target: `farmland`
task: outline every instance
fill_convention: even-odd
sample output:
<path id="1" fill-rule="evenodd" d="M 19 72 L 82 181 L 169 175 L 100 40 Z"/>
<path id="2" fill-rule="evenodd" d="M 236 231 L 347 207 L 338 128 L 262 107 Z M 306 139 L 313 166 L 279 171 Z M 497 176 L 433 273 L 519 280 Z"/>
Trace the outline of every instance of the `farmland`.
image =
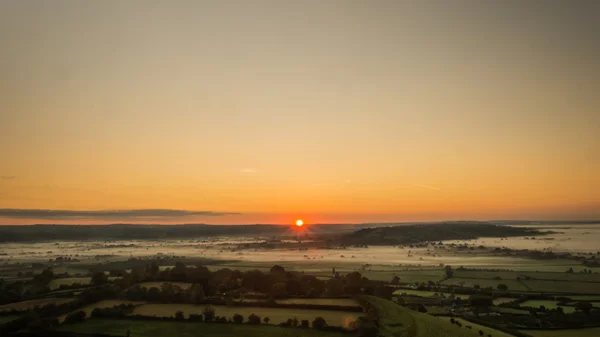
<path id="1" fill-rule="evenodd" d="M 348 337 L 348 333 L 325 331 L 316 331 L 312 329 L 293 329 L 262 325 L 255 326 L 249 325 L 223 324 L 211 324 L 180 322 L 174 322 L 152 321 L 151 323 L 135 320 L 136 321 L 101 319 L 92 319 L 78 324 L 61 326 L 59 330 L 63 331 L 83 333 L 96 333 L 100 332 L 114 336 L 125 336 L 128 330 L 130 331 L 132 336 L 141 337 L 169 337 L 173 336 L 184 337 L 194 337 L 198 336 L 213 337 L 237 337 L 241 336 L 254 337 Z"/>
<path id="2" fill-rule="evenodd" d="M 423 337 L 474 337 L 480 335 L 476 329 L 468 329 L 466 326 L 462 327 L 452 324 L 444 319 L 437 318 L 429 315 L 412 311 L 397 305 L 392 302 L 377 298 L 367 296 L 363 298 L 374 308 L 380 323 L 380 334 L 384 337 L 402 336 Z M 498 331 L 494 331 L 493 336 L 507 336 Z"/>
<path id="3" fill-rule="evenodd" d="M 211 306 L 215 311 L 215 315 L 220 316 L 231 317 L 235 314 L 240 314 L 247 318 L 250 314 L 255 314 L 262 318 L 269 317 L 272 324 L 277 324 L 286 322 L 290 318 L 296 318 L 299 320 L 307 320 L 310 322 L 319 316 L 325 318 L 328 324 L 334 326 L 349 327 L 350 323 L 356 321 L 361 315 L 360 313 L 339 311 L 298 309 L 275 308 L 238 307 L 218 306 Z M 163 317 L 169 317 L 174 316 L 177 311 L 182 311 L 186 318 L 191 314 L 202 314 L 206 306 L 193 305 L 189 304 L 145 304 L 135 308 L 132 314 L 137 315 Z"/>
<path id="4" fill-rule="evenodd" d="M 583 337 L 595 337 L 600 336 L 600 328 L 585 328 L 583 329 L 573 329 L 569 330 L 565 329 L 557 330 L 523 330 L 522 332 L 527 334 L 533 337 L 566 337 L 570 336 Z"/>
<path id="5" fill-rule="evenodd" d="M 44 298 L 40 299 L 18 302 L 2 305 L 0 307 L 0 312 L 14 310 L 27 310 L 32 309 L 36 307 L 41 307 L 50 304 L 55 304 L 57 305 L 70 302 L 75 299 L 69 298 Z"/>

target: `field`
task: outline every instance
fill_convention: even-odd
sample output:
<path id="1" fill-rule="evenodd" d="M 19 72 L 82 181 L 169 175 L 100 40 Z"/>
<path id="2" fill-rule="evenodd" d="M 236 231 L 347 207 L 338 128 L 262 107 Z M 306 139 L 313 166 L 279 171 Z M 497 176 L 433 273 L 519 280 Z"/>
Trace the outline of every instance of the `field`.
<path id="1" fill-rule="evenodd" d="M 543 305 L 545 308 L 550 309 L 555 309 L 559 306 L 557 305 L 557 301 L 544 300 L 529 300 L 520 304 L 520 306 L 527 307 L 536 307 L 538 308 Z M 560 306 L 562 307 L 564 312 L 567 313 L 571 313 L 575 311 L 575 308 L 571 306 Z"/>
<path id="2" fill-rule="evenodd" d="M 587 329 L 553 330 L 524 330 L 520 331 L 533 337 L 566 337 L 570 336 L 583 337 L 595 337 L 600 336 L 600 328 L 587 328 Z"/>
<path id="3" fill-rule="evenodd" d="M 379 334 L 383 337 L 396 337 L 400 336 L 421 337 L 472 337 L 479 336 L 478 330 L 472 329 L 467 329 L 463 324 L 462 328 L 452 324 L 442 319 L 425 314 L 413 311 L 395 304 L 394 303 L 380 298 L 369 296 L 362 297 L 373 306 L 378 316 L 380 329 Z M 506 337 L 510 336 L 494 330 L 493 337 Z"/>
<path id="4" fill-rule="evenodd" d="M 530 315 L 530 313 L 528 310 L 511 308 L 505 307 L 490 307 L 490 311 L 495 312 L 507 314 L 518 315 Z"/>
<path id="5" fill-rule="evenodd" d="M 291 299 L 282 299 L 276 300 L 277 303 L 284 304 L 301 304 L 324 305 L 347 306 L 354 306 L 359 307 L 360 305 L 356 300 L 348 298 L 331 298 L 333 299 L 321 298 L 312 299 L 308 298 L 295 298 Z"/>
<path id="6" fill-rule="evenodd" d="M 287 319 L 296 317 L 299 320 L 309 320 L 311 323 L 316 317 L 321 316 L 326 320 L 328 325 L 337 326 L 348 327 L 350 323 L 355 321 L 363 314 L 354 312 L 335 311 L 325 310 L 317 310 L 282 308 L 237 307 L 219 306 L 215 305 L 211 306 L 215 311 L 216 316 L 232 317 L 236 313 L 243 315 L 246 318 L 253 313 L 263 318 L 268 316 L 271 320 L 271 324 L 278 324 L 287 321 Z M 135 308 L 133 314 L 148 316 L 167 317 L 174 316 L 177 311 L 182 311 L 187 318 L 191 314 L 201 314 L 206 306 L 202 305 L 182 304 L 145 304 Z"/>
<path id="7" fill-rule="evenodd" d="M 91 277 L 80 277 L 76 278 L 64 278 L 54 279 L 50 282 L 49 286 L 51 290 L 56 290 L 57 288 L 58 290 L 61 285 L 65 285 L 70 286 L 77 283 L 83 285 L 89 285 L 91 281 Z"/>
<path id="8" fill-rule="evenodd" d="M 96 308 L 108 308 L 116 306 L 122 304 L 130 304 L 139 305 L 147 303 L 145 302 L 132 301 L 120 300 L 103 300 L 76 310 L 74 311 L 79 311 L 81 310 L 85 312 L 88 319 L 90 316 L 92 311 Z M 66 314 L 58 317 L 59 323 L 65 320 Z"/>
<path id="9" fill-rule="evenodd" d="M 18 302 L 2 305 L 0 307 L 0 312 L 12 310 L 26 310 L 31 309 L 37 307 L 35 306 L 41 307 L 45 305 L 53 303 L 57 305 L 73 301 L 75 299 L 69 298 L 43 298 L 41 299 L 32 300 L 26 301 Z"/>
<path id="10" fill-rule="evenodd" d="M 460 322 L 463 326 L 464 327 L 468 326 L 472 326 L 472 330 L 475 332 L 479 333 L 479 331 L 483 331 L 484 335 L 486 336 L 489 334 L 494 337 L 515 337 L 511 335 L 498 330 L 493 329 L 485 326 L 473 323 L 463 319 L 455 318 L 456 321 Z M 447 322 L 450 322 L 450 317 L 440 317 L 438 318 Z"/>
<path id="11" fill-rule="evenodd" d="M 402 295 L 402 294 L 418 296 L 425 297 L 429 297 L 434 296 L 437 292 L 438 296 L 440 293 L 438 292 L 422 290 L 404 289 L 398 289 L 393 292 L 394 295 Z M 447 296 L 450 294 L 445 294 L 443 295 Z"/>
<path id="12" fill-rule="evenodd" d="M 498 297 L 500 298 L 496 298 L 493 300 L 493 304 L 497 306 L 498 305 L 505 303 L 507 303 L 511 302 L 515 300 L 515 298 L 503 297 Z"/>
<path id="13" fill-rule="evenodd" d="M 189 289 L 192 285 L 192 283 L 180 282 L 142 282 L 144 283 L 139 283 L 140 286 L 149 289 L 153 287 L 157 287 L 155 288 L 161 289 L 162 284 L 167 283 L 169 283 L 175 286 L 177 286 L 184 290 L 185 290 Z"/>
<path id="14" fill-rule="evenodd" d="M 527 291 L 531 289 L 526 286 L 518 281 L 514 280 L 498 280 L 483 278 L 479 279 L 471 278 L 460 278 L 454 277 L 450 279 L 444 280 L 443 285 L 459 285 L 463 286 L 472 287 L 478 285 L 482 288 L 491 287 L 496 290 L 499 284 L 505 284 L 508 288 L 509 291 Z"/>
<path id="15" fill-rule="evenodd" d="M 0 325 L 14 320 L 20 317 L 16 315 L 3 315 L 1 316 L 0 317 Z"/>
<path id="16" fill-rule="evenodd" d="M 131 336 L 140 337 L 168 337 L 172 336 L 185 337 L 194 337 L 198 336 L 209 337 L 237 337 L 241 336 L 252 337 L 348 337 L 347 333 L 323 331 L 311 329 L 299 329 L 283 328 L 274 326 L 260 325 L 254 326 L 250 325 L 224 324 L 209 324 L 186 322 L 141 321 L 133 320 L 92 319 L 81 323 L 72 325 L 62 325 L 58 330 L 81 333 L 101 333 L 116 336 L 126 336 L 128 329 L 131 333 Z"/>

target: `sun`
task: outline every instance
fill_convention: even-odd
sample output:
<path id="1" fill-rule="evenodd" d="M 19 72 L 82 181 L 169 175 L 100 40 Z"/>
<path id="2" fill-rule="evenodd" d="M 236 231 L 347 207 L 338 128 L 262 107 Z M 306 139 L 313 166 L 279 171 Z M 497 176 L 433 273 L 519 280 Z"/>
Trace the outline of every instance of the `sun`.
<path id="1" fill-rule="evenodd" d="M 296 220 L 295 224 L 297 225 L 295 226 L 302 227 L 304 224 L 303 220 L 299 219 L 297 220 Z"/>

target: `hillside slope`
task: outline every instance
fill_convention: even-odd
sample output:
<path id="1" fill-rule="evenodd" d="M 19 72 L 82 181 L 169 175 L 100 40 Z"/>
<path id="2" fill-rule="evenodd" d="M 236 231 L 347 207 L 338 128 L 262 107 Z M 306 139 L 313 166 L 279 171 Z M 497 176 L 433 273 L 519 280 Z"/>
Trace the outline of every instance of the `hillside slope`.
<path id="1" fill-rule="evenodd" d="M 441 319 L 422 313 L 411 310 L 384 299 L 371 296 L 364 296 L 360 298 L 367 302 L 375 311 L 379 320 L 379 334 L 383 337 L 473 337 L 480 336 L 477 328 L 469 329 L 465 326 L 459 327 Z M 511 336 L 499 331 L 497 331 L 491 335 L 494 337 L 504 337 Z"/>

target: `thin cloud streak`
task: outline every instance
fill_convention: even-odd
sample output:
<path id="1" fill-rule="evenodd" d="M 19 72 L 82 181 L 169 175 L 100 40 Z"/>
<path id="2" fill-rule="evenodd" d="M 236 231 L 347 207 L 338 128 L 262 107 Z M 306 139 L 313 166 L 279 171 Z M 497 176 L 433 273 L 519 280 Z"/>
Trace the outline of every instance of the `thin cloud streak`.
<path id="1" fill-rule="evenodd" d="M 441 190 L 441 188 L 436 187 L 427 185 L 419 184 L 413 184 L 413 186 L 420 187 L 433 190 Z"/>
<path id="2" fill-rule="evenodd" d="M 149 218 L 171 218 L 182 217 L 205 216 L 219 216 L 238 215 L 241 213 L 229 212 L 201 211 L 180 210 L 172 209 L 135 209 L 113 210 L 92 210 L 88 211 L 72 210 L 38 209 L 21 209 L 5 208 L 0 210 L 0 218 L 20 218 L 43 219 L 51 220 L 52 219 L 80 219 L 84 218 L 91 219 L 126 219 Z"/>

